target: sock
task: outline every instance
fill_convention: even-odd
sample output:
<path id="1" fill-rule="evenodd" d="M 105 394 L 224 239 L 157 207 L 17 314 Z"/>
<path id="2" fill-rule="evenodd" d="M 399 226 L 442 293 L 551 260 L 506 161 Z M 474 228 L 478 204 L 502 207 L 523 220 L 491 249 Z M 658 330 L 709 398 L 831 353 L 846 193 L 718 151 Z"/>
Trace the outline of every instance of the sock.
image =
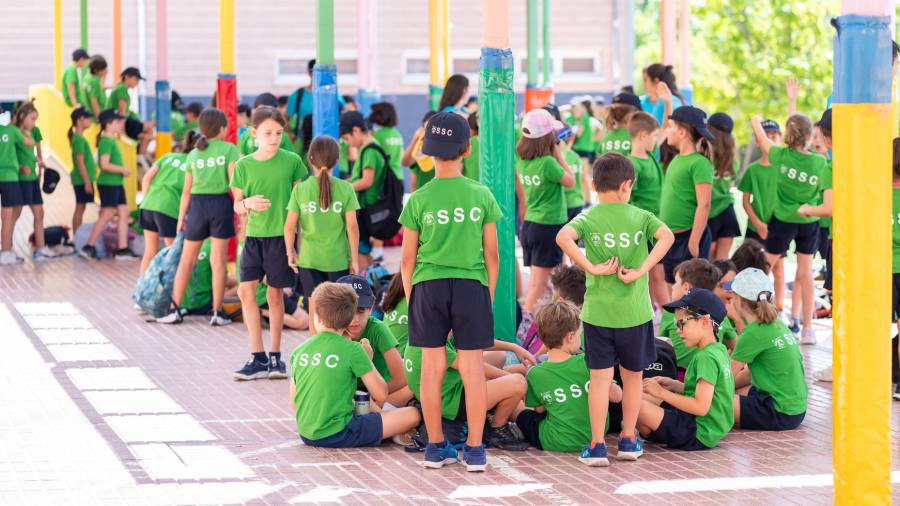
<path id="1" fill-rule="evenodd" d="M 254 360 L 259 363 L 268 363 L 268 360 L 267 355 L 265 351 L 261 352 L 253 352 L 252 355 L 254 356 Z"/>
<path id="2" fill-rule="evenodd" d="M 275 357 L 278 361 L 281 361 L 281 352 L 269 352 L 269 358 Z"/>

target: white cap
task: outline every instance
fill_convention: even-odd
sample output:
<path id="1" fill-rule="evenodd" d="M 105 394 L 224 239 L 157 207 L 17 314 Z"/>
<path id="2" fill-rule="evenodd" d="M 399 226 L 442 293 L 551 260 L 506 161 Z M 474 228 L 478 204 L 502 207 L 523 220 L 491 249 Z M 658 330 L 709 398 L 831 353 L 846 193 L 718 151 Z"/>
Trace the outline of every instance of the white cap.
<path id="1" fill-rule="evenodd" d="M 753 302 L 764 301 L 773 302 L 774 285 L 769 276 L 761 270 L 756 268 L 747 268 L 737 274 L 732 284 L 732 291 L 742 298 Z"/>
<path id="2" fill-rule="evenodd" d="M 525 114 L 522 124 L 522 131 L 523 137 L 533 139 L 540 138 L 557 130 L 563 128 L 564 125 L 559 121 L 555 120 L 551 114 L 545 109 L 540 108 L 534 109 Z"/>

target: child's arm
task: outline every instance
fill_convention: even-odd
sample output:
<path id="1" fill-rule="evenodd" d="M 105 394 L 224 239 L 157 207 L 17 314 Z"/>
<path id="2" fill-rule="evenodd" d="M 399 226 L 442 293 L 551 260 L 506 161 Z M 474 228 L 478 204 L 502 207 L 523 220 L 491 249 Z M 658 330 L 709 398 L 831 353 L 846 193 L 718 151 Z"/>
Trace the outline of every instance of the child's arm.
<path id="1" fill-rule="evenodd" d="M 284 242 L 288 259 L 288 264 L 295 273 L 299 270 L 296 265 L 296 260 L 297 254 L 294 246 L 295 242 L 296 231 L 298 227 L 299 216 L 295 211 L 288 210 L 285 221 L 283 233 L 284 237 Z"/>
<path id="2" fill-rule="evenodd" d="M 649 382 L 654 382 L 659 384 L 663 388 L 671 392 L 681 394 L 684 390 L 684 384 L 681 382 L 674 379 L 663 376 L 656 376 L 658 377 L 648 378 L 643 381 L 644 387 L 646 388 Z"/>
<path id="3" fill-rule="evenodd" d="M 764 239 L 768 236 L 767 224 L 763 223 L 753 208 L 751 202 L 751 192 L 744 192 L 743 194 L 742 205 L 750 221 L 752 222 L 761 238 Z"/>
<path id="4" fill-rule="evenodd" d="M 349 267 L 352 275 L 359 273 L 359 255 L 358 251 L 359 245 L 359 229 L 356 215 L 356 211 L 350 211 L 345 214 L 345 221 L 347 230 L 347 234 L 350 247 L 350 253 L 351 261 Z"/>
<path id="5" fill-rule="evenodd" d="M 91 107 L 93 109 L 93 113 L 95 117 L 99 117 L 100 108 L 99 103 L 97 98 L 92 96 L 90 99 Z"/>
<path id="6" fill-rule="evenodd" d="M 44 160 L 43 160 L 41 144 L 40 142 L 35 142 L 36 158 L 36 167 L 38 170 L 39 177 L 43 174 L 43 170 L 45 167 Z"/>
<path id="7" fill-rule="evenodd" d="M 499 263 L 498 242 L 495 222 L 483 224 L 483 251 L 486 273 L 487 271 L 489 293 L 490 291 L 491 301 L 493 301 L 499 269 Z"/>
<path id="8" fill-rule="evenodd" d="M 714 391 L 714 385 L 700 378 L 697 383 L 694 397 L 688 397 L 682 394 L 675 393 L 665 389 L 658 382 L 650 381 L 645 384 L 645 392 L 658 398 L 676 408 L 689 414 L 696 416 L 705 416 L 708 412 L 712 402 Z"/>
<path id="9" fill-rule="evenodd" d="M 768 156 L 771 148 L 775 145 L 773 141 L 769 139 L 762 127 L 761 123 L 763 118 L 757 114 L 752 117 L 752 128 L 758 144 L 763 153 Z"/>
<path id="10" fill-rule="evenodd" d="M 695 189 L 697 204 L 695 211 L 691 232 L 688 243 L 688 248 L 690 253 L 693 258 L 699 257 L 699 246 L 701 238 L 706 228 L 708 220 L 711 201 L 711 197 L 712 185 L 708 183 L 696 184 Z"/>
<path id="11" fill-rule="evenodd" d="M 146 195 L 154 178 L 159 171 L 159 167 L 158 163 L 154 163 L 150 169 L 144 176 L 142 179 L 141 186 L 144 195 Z M 83 173 L 82 176 L 86 182 L 87 178 Z"/>
<path id="12" fill-rule="evenodd" d="M 233 206 L 234 212 L 239 215 L 247 215 L 251 211 L 264 211 L 271 206 L 271 202 L 265 197 L 260 195 L 245 197 L 242 190 L 238 188 L 232 187 L 232 193 L 234 201 Z"/>
<path id="13" fill-rule="evenodd" d="M 235 171 L 236 162 L 232 161 L 227 167 L 227 177 L 228 181 L 231 181 L 233 177 L 234 169 Z"/>
<path id="14" fill-rule="evenodd" d="M 668 119 L 671 114 L 672 110 L 672 93 L 667 84 L 663 81 L 659 81 L 657 85 L 657 90 L 658 98 L 662 100 L 664 104 L 664 112 L 663 119 L 665 124 L 665 119 Z"/>
<path id="15" fill-rule="evenodd" d="M 398 350 L 395 348 L 391 348 L 383 354 L 384 359 L 391 376 L 391 378 L 387 385 L 389 392 L 394 392 L 408 385 L 407 383 L 404 371 L 403 362 Z"/>
<path id="16" fill-rule="evenodd" d="M 502 369 L 497 368 L 487 363 L 482 364 L 484 367 L 485 379 L 490 380 L 509 375 L 510 373 Z M 454 369 L 459 370 L 459 356 L 457 355 L 454 360 L 447 366 Z"/>
<path id="17" fill-rule="evenodd" d="M 353 190 L 356 192 L 360 192 L 365 190 L 369 188 L 374 184 L 375 172 L 374 168 L 370 167 L 364 167 L 361 172 L 362 174 L 362 178 L 352 183 Z"/>
<path id="18" fill-rule="evenodd" d="M 176 230 L 176 234 L 183 230 L 185 216 L 186 216 L 189 207 L 192 184 L 192 173 L 188 170 L 185 174 L 184 185 L 182 191 L 179 208 L 179 212 Z"/>
<path id="19" fill-rule="evenodd" d="M 590 262 L 585 255 L 577 245 L 579 238 L 578 232 L 569 225 L 565 225 L 559 232 L 556 239 L 557 244 L 563 251 L 567 255 L 580 267 L 586 272 L 596 276 L 609 275 L 614 275 L 618 273 L 619 269 L 619 262 L 617 257 L 613 257 L 609 259 L 604 263 L 595 265 Z"/>
<path id="20" fill-rule="evenodd" d="M 412 165 L 415 161 L 413 155 L 413 151 L 418 141 L 419 137 L 424 131 L 424 129 L 420 127 L 415 133 L 410 143 L 406 147 L 401 157 L 401 164 L 408 167 Z"/>
<path id="21" fill-rule="evenodd" d="M 788 102 L 788 115 L 789 117 L 797 113 L 797 101 L 799 90 L 799 84 L 796 78 L 792 78 L 794 77 L 788 79 L 786 83 Z"/>
<path id="22" fill-rule="evenodd" d="M 371 397 L 371 400 L 382 406 L 389 394 L 389 388 L 387 383 L 374 367 L 360 378 L 365 386 Z"/>
<path id="23" fill-rule="evenodd" d="M 120 115 L 124 117 L 127 117 L 127 105 L 125 101 L 120 99 L 116 105 L 116 109 L 117 108 Z"/>
<path id="24" fill-rule="evenodd" d="M 733 360 L 731 362 L 732 375 L 734 379 L 736 389 L 742 388 L 750 384 L 751 374 L 749 369 L 745 363 Z"/>
<path id="25" fill-rule="evenodd" d="M 640 267 L 635 270 L 626 269 L 623 265 L 619 270 L 618 275 L 621 281 L 626 284 L 630 284 L 643 276 L 652 270 L 654 266 L 660 262 L 674 242 L 674 235 L 668 227 L 663 224 L 654 232 L 655 245 Z"/>
<path id="26" fill-rule="evenodd" d="M 811 206 L 807 204 L 804 204 L 798 208 L 797 213 L 802 216 L 811 217 L 831 217 L 832 213 L 833 193 L 832 189 L 826 189 L 823 193 L 823 203 L 816 206 Z"/>
<path id="27" fill-rule="evenodd" d="M 84 189 L 87 194 L 93 194 L 93 186 L 90 181 L 86 168 L 84 154 L 77 154 L 76 157 L 76 167 L 84 182 Z"/>
<path id="28" fill-rule="evenodd" d="M 563 170 L 564 174 L 558 183 L 565 188 L 573 188 L 575 185 L 575 178 L 571 171 L 562 154 L 559 141 L 557 142 L 554 148 L 554 157 Z"/>
<path id="29" fill-rule="evenodd" d="M 295 402 L 296 394 L 296 386 L 295 381 L 293 377 L 290 378 L 291 381 L 290 384 L 290 390 L 289 392 L 291 405 L 293 410 L 296 412 L 296 406 Z"/>
<path id="30" fill-rule="evenodd" d="M 535 365 L 536 361 L 534 356 L 529 352 L 517 344 L 500 340 L 494 340 L 494 345 L 486 351 L 501 351 L 514 353 L 522 364 L 528 366 Z"/>
<path id="31" fill-rule="evenodd" d="M 102 171 L 121 174 L 127 178 L 130 174 L 130 170 L 125 167 L 116 165 L 111 163 L 109 154 L 104 154 L 100 156 L 100 160 L 99 164 Z"/>
<path id="32" fill-rule="evenodd" d="M 515 193 L 519 206 L 517 210 L 518 211 L 520 220 L 524 221 L 526 210 L 526 199 L 525 195 L 524 188 L 519 178 L 518 172 L 514 170 L 514 183 Z"/>
<path id="33" fill-rule="evenodd" d="M 589 205 L 591 202 L 591 188 L 587 173 L 589 171 L 583 167 L 581 174 L 581 184 L 582 196 L 585 203 Z M 579 157 L 579 163 L 581 163 L 581 159 Z"/>
<path id="34" fill-rule="evenodd" d="M 415 269 L 417 256 L 419 232 L 404 226 L 403 231 L 401 261 L 401 275 L 404 288 L 405 297 L 409 302 L 412 288 L 411 278 Z"/>
<path id="35" fill-rule="evenodd" d="M 78 101 L 74 83 L 70 81 L 67 84 L 67 91 L 70 101 L 72 104 L 73 109 L 77 109 L 81 106 Z"/>

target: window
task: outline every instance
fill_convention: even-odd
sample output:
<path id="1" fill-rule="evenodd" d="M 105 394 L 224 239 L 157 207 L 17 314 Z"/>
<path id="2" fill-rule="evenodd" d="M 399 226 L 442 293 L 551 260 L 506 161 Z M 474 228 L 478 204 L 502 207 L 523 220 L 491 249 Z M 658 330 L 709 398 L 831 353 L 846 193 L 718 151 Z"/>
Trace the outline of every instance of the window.
<path id="1" fill-rule="evenodd" d="M 562 74 L 596 74 L 595 67 L 596 62 L 594 58 L 586 57 L 576 57 L 572 58 L 562 58 Z"/>
<path id="2" fill-rule="evenodd" d="M 405 75 L 412 76 L 429 75 L 430 71 L 430 63 L 428 58 L 410 58 L 406 60 L 406 66 Z"/>
<path id="3" fill-rule="evenodd" d="M 275 85 L 298 85 L 308 83 L 308 62 L 316 56 L 312 54 L 298 56 L 293 54 L 289 55 L 276 57 L 274 71 L 275 73 Z M 355 84 L 357 80 L 357 65 L 356 50 L 335 52 L 335 63 L 337 70 L 339 84 Z"/>
<path id="4" fill-rule="evenodd" d="M 454 73 L 462 74 L 477 75 L 480 71 L 480 58 L 453 58 L 452 71 Z"/>

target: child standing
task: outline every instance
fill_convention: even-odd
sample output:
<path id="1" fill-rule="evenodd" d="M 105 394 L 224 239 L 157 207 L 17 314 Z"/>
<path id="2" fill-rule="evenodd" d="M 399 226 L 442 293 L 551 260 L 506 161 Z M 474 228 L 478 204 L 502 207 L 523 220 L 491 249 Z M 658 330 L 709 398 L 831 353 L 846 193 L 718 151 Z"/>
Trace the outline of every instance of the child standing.
<path id="1" fill-rule="evenodd" d="M 663 257 L 674 241 L 673 233 L 652 214 L 628 204 L 635 176 L 633 167 L 626 157 L 617 153 L 607 153 L 594 162 L 593 183 L 599 197 L 599 204 L 580 215 L 560 231 L 556 240 L 568 256 L 589 275 L 581 317 L 584 323 L 586 365 L 590 368 L 591 386 L 588 399 L 590 407 L 591 440 L 582 450 L 579 461 L 591 466 L 608 466 L 604 427 L 609 407 L 609 390 L 613 376 L 613 368 L 618 362 L 624 388 L 622 429 L 618 442 L 618 459 L 635 460 L 642 455 L 642 441 L 637 437 L 635 428 L 640 405 L 643 370 L 657 359 L 647 274 Z M 579 239 L 585 242 L 587 256 L 576 246 Z M 655 243 L 651 251 L 647 246 L 651 236 Z"/>
<path id="2" fill-rule="evenodd" d="M 349 147 L 358 150 L 358 157 L 353 166 L 350 180 L 354 191 L 360 194 L 360 208 L 362 209 L 377 202 L 384 185 L 385 171 L 389 169 L 387 155 L 381 146 L 377 142 L 368 127 L 363 115 L 358 110 L 342 113 L 340 120 L 339 131 L 342 138 L 348 143 Z M 373 244 L 366 230 L 363 226 L 360 230 L 359 252 L 361 256 L 360 269 L 365 270 L 372 262 L 372 255 Z"/>
<path id="3" fill-rule="evenodd" d="M 33 258 L 38 261 L 56 257 L 57 253 L 46 246 L 44 239 L 44 211 L 41 184 L 44 166 L 40 144 L 42 140 L 41 132 L 35 124 L 38 117 L 37 110 L 32 102 L 25 102 L 14 113 L 13 122 L 19 129 L 22 135 L 16 145 L 16 152 L 20 170 L 19 179 L 21 190 L 23 206 L 29 206 L 33 214 L 34 246 Z"/>
<path id="4" fill-rule="evenodd" d="M 424 134 L 424 128 L 428 120 L 436 113 L 433 111 L 429 111 L 423 116 L 422 126 L 414 133 L 413 139 L 403 152 L 401 159 L 401 163 L 409 168 L 411 181 L 410 186 L 412 192 L 416 191 L 434 178 L 435 173 L 432 165 L 428 171 L 422 170 L 416 157 L 422 153 L 414 153 L 415 148 L 419 145 L 419 140 Z M 470 137 L 470 142 L 474 137 Z"/>
<path id="5" fill-rule="evenodd" d="M 0 218 L 2 222 L 0 254 L 0 265 L 11 265 L 25 262 L 12 251 L 13 235 L 15 224 L 21 213 L 23 201 L 19 179 L 19 165 L 16 146 L 23 136 L 21 131 L 12 123 L 10 113 L 0 113 Z"/>
<path id="6" fill-rule="evenodd" d="M 640 99 L 632 93 L 621 93 L 612 98 L 612 103 L 607 112 L 606 125 L 607 134 L 601 140 L 598 146 L 598 155 L 610 152 L 617 152 L 627 156 L 631 151 L 631 139 L 627 126 L 631 115 L 641 109 Z"/>
<path id="7" fill-rule="evenodd" d="M 72 222 L 72 231 L 74 235 L 81 226 L 86 205 L 95 201 L 94 192 L 94 183 L 96 176 L 95 159 L 88 143 L 84 136 L 84 131 L 92 125 L 92 115 L 83 106 L 73 110 L 70 116 L 72 124 L 68 132 L 72 155 L 72 165 L 71 180 L 75 196 L 75 207 Z"/>
<path id="8" fill-rule="evenodd" d="M 714 174 L 708 223 L 711 236 L 710 258 L 715 261 L 729 258 L 733 238 L 741 235 L 740 228 L 734 208 L 734 198 L 731 192 L 736 175 L 736 169 L 738 162 L 735 156 L 735 141 L 732 133 L 734 124 L 732 118 L 724 113 L 718 112 L 710 116 L 708 123 L 710 131 L 714 137 L 712 144 L 712 159 L 714 167 Z"/>
<path id="9" fill-rule="evenodd" d="M 272 379 L 287 378 L 286 368 L 281 358 L 280 346 L 284 312 L 283 289 L 295 286 L 295 277 L 286 252 L 284 233 L 287 210 L 294 185 L 308 176 L 308 170 L 300 157 L 294 152 L 278 148 L 282 143 L 286 121 L 277 108 L 262 106 L 255 110 L 251 119 L 251 131 L 259 147 L 256 152 L 239 160 L 235 167 L 231 183 L 234 213 L 247 216 L 246 238 L 240 262 L 240 283 L 238 291 L 241 301 L 243 318 L 250 335 L 251 357 L 242 368 L 234 373 L 235 380 L 250 380 L 265 377 Z M 256 299 L 257 285 L 266 278 L 271 340 L 268 358 L 263 344 L 259 310 Z"/>
<path id="10" fill-rule="evenodd" d="M 586 171 L 578 153 L 571 149 L 575 141 L 575 137 L 570 131 L 567 137 L 557 138 L 563 158 L 572 173 L 575 182 L 574 187 L 563 189 L 567 211 L 567 222 L 576 217 L 584 208 L 586 203 L 590 203 L 590 191 Z M 558 107 L 552 103 L 542 107 L 551 114 L 556 121 L 562 121 Z"/>
<path id="11" fill-rule="evenodd" d="M 380 127 L 373 131 L 373 136 L 388 156 L 391 169 L 393 170 L 398 179 L 403 180 L 403 171 L 401 163 L 402 153 L 404 152 L 403 139 L 396 127 L 398 123 L 397 113 L 394 105 L 389 102 L 379 102 L 372 105 L 370 114 L 368 119 L 371 124 Z"/>
<path id="12" fill-rule="evenodd" d="M 202 113 L 204 109 L 202 104 L 198 102 L 192 102 L 185 108 L 184 119 L 178 127 L 173 127 L 173 135 L 176 141 L 182 141 L 186 132 L 193 130 L 198 130 L 199 126 L 199 117 Z"/>
<path id="13" fill-rule="evenodd" d="M 239 137 L 237 144 L 241 156 L 246 156 L 255 153 L 259 147 L 258 140 L 252 134 L 251 129 L 245 129 L 243 135 Z M 278 102 L 276 97 L 272 93 L 263 93 L 256 97 L 253 110 L 254 112 L 262 107 L 267 107 L 278 108 Z M 295 151 L 288 135 L 286 133 L 282 136 L 279 148 L 289 151 Z M 252 113 L 251 115 L 251 127 L 252 125 Z"/>
<path id="14" fill-rule="evenodd" d="M 732 369 L 736 390 L 733 407 L 735 424 L 744 429 L 771 430 L 789 430 L 798 427 L 804 418 L 807 407 L 807 390 L 802 356 L 793 333 L 782 322 L 772 302 L 774 287 L 768 275 L 759 269 L 752 268 L 742 271 L 735 277 L 733 287 L 735 296 L 732 303 L 740 318 L 747 323 L 732 354 Z"/>
<path id="15" fill-rule="evenodd" d="M 108 65 L 103 56 L 98 55 L 94 55 L 89 62 L 89 75 L 84 78 L 83 85 L 83 99 L 85 100 L 87 109 L 94 117 L 99 119 L 101 112 L 107 109 L 107 99 L 105 87 L 105 80 L 108 69 Z"/>
<path id="16" fill-rule="evenodd" d="M 116 109 L 125 119 L 124 131 L 127 136 L 139 143 L 138 153 L 143 155 L 153 134 L 153 126 L 151 122 L 143 123 L 137 113 L 130 109 L 131 101 L 129 90 L 137 87 L 140 81 L 144 79 L 139 70 L 134 67 L 128 67 L 122 71 L 120 76 L 121 80 L 111 91 L 107 102 L 108 107 Z"/>
<path id="17" fill-rule="evenodd" d="M 570 103 L 571 107 L 571 114 L 566 118 L 566 122 L 571 126 L 575 139 L 572 149 L 578 154 L 582 161 L 583 166 L 589 167 L 593 163 L 596 156 L 596 152 L 594 138 L 594 130 L 592 126 L 592 117 L 590 113 L 591 102 L 590 97 L 574 97 Z"/>
<path id="18" fill-rule="evenodd" d="M 457 453 L 444 437 L 441 428 L 441 387 L 447 364 L 445 350 L 448 334 L 452 331 L 458 355 L 458 368 L 467 394 L 465 402 L 469 432 L 463 452 L 468 471 L 483 471 L 486 467 L 486 455 L 482 441 L 487 402 L 483 358 L 483 350 L 493 346 L 493 316 L 491 307 L 499 266 L 496 225 L 501 213 L 494 196 L 483 185 L 462 176 L 462 158 L 469 153 L 469 134 L 466 119 L 456 113 L 437 113 L 426 124 L 423 153 L 435 157 L 436 178 L 412 195 L 399 218 L 404 228 L 401 267 L 406 298 L 409 302 L 409 345 L 422 347 L 421 402 L 429 439 L 425 454 L 425 466 L 438 467 L 457 460 Z"/>
<path id="19" fill-rule="evenodd" d="M 72 64 L 65 69 L 62 76 L 60 88 L 65 102 L 68 106 L 76 109 L 85 105 L 82 93 L 81 78 L 81 73 L 85 64 L 89 61 L 89 56 L 86 50 L 79 48 L 72 53 Z"/>

